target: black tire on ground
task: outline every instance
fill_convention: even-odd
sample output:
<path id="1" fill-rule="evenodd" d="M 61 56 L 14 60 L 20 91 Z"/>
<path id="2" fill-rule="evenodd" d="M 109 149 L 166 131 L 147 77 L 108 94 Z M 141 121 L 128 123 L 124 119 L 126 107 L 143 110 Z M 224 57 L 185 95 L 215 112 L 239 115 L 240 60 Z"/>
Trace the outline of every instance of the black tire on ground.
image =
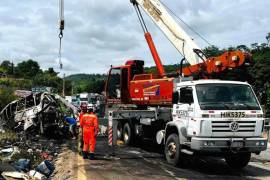
<path id="1" fill-rule="evenodd" d="M 131 145 L 133 139 L 134 133 L 133 133 L 129 123 L 128 122 L 124 124 L 123 131 L 123 140 L 125 145 Z"/>
<path id="2" fill-rule="evenodd" d="M 117 140 L 122 140 L 123 138 L 123 128 L 122 123 L 118 121 L 117 124 Z"/>
<path id="3" fill-rule="evenodd" d="M 251 153 L 247 152 L 248 153 L 231 153 L 226 155 L 225 158 L 227 164 L 232 168 L 237 169 L 241 169 L 245 167 L 249 162 L 251 157 Z"/>
<path id="4" fill-rule="evenodd" d="M 181 151 L 179 138 L 177 134 L 172 134 L 166 139 L 165 150 L 165 156 L 168 163 L 174 166 L 178 166 L 180 163 L 181 154 L 180 149 Z"/>

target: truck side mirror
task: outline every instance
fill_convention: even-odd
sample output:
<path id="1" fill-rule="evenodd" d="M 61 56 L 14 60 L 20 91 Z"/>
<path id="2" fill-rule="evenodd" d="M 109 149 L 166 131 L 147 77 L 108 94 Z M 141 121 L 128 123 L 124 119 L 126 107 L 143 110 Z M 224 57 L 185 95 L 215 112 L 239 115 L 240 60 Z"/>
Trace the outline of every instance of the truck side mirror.
<path id="1" fill-rule="evenodd" d="M 179 100 L 179 93 L 180 92 L 177 91 L 173 92 L 172 103 L 174 104 L 178 104 Z"/>

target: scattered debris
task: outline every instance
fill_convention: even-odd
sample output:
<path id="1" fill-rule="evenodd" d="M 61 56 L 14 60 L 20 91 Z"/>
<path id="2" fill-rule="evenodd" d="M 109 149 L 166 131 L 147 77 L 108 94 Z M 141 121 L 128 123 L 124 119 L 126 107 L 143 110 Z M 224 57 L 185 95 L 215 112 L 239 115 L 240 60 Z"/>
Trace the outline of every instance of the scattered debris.
<path id="1" fill-rule="evenodd" d="M 13 164 L 13 165 L 17 171 L 22 172 L 20 171 L 27 172 L 30 170 L 30 160 L 28 159 L 19 159 L 18 161 Z"/>
<path id="2" fill-rule="evenodd" d="M 3 153 L 12 153 L 13 152 L 13 148 L 8 148 L 6 149 L 2 149 L 0 152 Z"/>
<path id="3" fill-rule="evenodd" d="M 26 97 L 31 95 L 32 93 L 32 91 L 20 90 L 16 90 L 14 93 L 15 95 L 22 98 L 26 98 Z"/>
<path id="4" fill-rule="evenodd" d="M 44 175 L 34 170 L 31 170 L 29 173 L 29 175 L 30 177 L 35 179 L 36 180 L 44 180 L 48 178 Z"/>
<path id="5" fill-rule="evenodd" d="M 7 178 L 14 177 L 26 178 L 33 179 L 46 179 L 53 173 L 54 169 L 54 164 L 57 157 L 61 150 L 61 144 L 65 141 L 61 140 L 49 139 L 38 135 L 34 136 L 23 133 L 12 133 L 9 131 L 5 132 L 10 136 L 7 136 L 0 133 L 0 174 L 3 173 L 3 177 Z M 10 141 L 9 137 L 13 140 Z M 16 173 L 10 173 L 14 171 Z"/>
<path id="6" fill-rule="evenodd" d="M 6 180 L 10 180 L 10 178 L 20 179 L 29 180 L 30 179 L 28 175 L 24 173 L 16 172 L 4 172 L 1 174 Z"/>
<path id="7" fill-rule="evenodd" d="M 36 171 L 37 171 L 42 174 L 48 177 L 52 174 L 55 168 L 54 167 L 50 162 L 51 161 L 46 160 L 44 161 L 37 166 Z"/>
<path id="8" fill-rule="evenodd" d="M 20 152 L 18 148 L 19 147 L 14 146 L 14 147 L 1 150 L 2 161 L 11 161 L 11 159 L 14 155 L 19 153 Z"/>

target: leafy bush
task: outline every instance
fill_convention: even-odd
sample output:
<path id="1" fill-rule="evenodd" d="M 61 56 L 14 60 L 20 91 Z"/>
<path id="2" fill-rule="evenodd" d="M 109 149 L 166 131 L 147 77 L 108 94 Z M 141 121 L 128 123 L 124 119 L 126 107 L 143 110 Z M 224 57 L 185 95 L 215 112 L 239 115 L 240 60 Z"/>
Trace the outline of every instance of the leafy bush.
<path id="1" fill-rule="evenodd" d="M 1 88 L 0 91 L 0 111 L 8 104 L 12 101 L 16 99 L 16 97 L 11 93 L 12 91 L 12 89 L 6 88 Z"/>

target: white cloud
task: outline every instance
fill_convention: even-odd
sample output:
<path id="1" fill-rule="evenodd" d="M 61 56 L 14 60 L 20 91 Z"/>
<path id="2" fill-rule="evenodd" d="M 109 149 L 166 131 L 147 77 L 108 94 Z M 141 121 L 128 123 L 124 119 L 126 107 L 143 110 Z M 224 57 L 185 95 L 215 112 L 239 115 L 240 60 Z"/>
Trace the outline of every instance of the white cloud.
<path id="1" fill-rule="evenodd" d="M 154 63 L 146 43 L 139 23 L 135 12 L 129 0 L 87 0 L 65 1 L 65 13 L 66 27 L 64 31 L 63 48 L 63 60 L 64 69 L 60 71 L 58 61 L 58 31 L 57 27 L 58 19 L 58 1 L 38 0 L 2 0 L 0 3 L 0 44 L 1 60 L 10 59 L 17 62 L 31 58 L 38 61 L 43 69 L 53 67 L 58 71 L 68 74 L 81 73 L 106 73 L 111 65 L 121 65 L 128 59 L 144 59 L 147 65 L 153 65 Z M 162 0 L 189 24 L 209 40 L 211 43 L 220 47 L 227 47 L 231 45 L 246 44 L 248 45 L 254 42 L 265 42 L 265 36 L 269 31 L 270 18 L 269 13 L 270 1 L 260 0 L 255 1 L 247 0 L 228 0 L 224 1 L 212 0 Z M 146 15 L 145 18 L 146 22 L 153 37 L 160 55 L 165 65 L 179 62 L 181 58 L 179 54 L 159 30 L 150 20 Z M 184 27 L 188 32 L 202 48 L 207 45 L 194 34 Z"/>

